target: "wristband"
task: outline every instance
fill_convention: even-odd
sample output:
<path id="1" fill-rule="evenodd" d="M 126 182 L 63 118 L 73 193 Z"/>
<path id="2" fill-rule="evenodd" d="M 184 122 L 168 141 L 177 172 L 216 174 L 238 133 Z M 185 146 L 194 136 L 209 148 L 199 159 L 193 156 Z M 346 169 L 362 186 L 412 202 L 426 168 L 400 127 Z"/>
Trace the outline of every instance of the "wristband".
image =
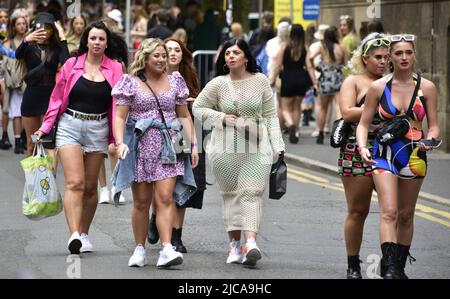
<path id="1" fill-rule="evenodd" d="M 24 43 L 28 43 L 28 39 L 26 38 L 29 36 L 25 36 L 25 38 L 23 40 Z"/>
<path id="2" fill-rule="evenodd" d="M 197 148 L 197 143 L 192 143 L 191 146 L 191 148 Z"/>

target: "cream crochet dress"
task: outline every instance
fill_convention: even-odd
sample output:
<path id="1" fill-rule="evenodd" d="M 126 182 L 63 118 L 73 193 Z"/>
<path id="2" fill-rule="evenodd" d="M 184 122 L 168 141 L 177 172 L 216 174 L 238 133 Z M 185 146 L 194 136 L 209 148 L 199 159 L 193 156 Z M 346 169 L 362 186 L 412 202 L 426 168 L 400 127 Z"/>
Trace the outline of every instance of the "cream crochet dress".
<path id="1" fill-rule="evenodd" d="M 276 153 L 285 150 L 272 91 L 268 80 L 262 73 L 257 73 L 248 78 L 231 81 L 229 75 L 216 77 L 207 84 L 195 101 L 193 108 L 194 115 L 199 119 L 203 119 L 205 129 L 213 129 L 206 149 L 209 161 L 218 184 L 224 201 L 224 220 L 227 231 L 240 230 L 259 232 L 261 209 L 261 200 Z M 244 118 L 251 122 L 256 122 L 256 118 L 261 118 L 264 125 L 262 140 L 257 144 L 256 138 L 247 141 L 243 132 L 230 127 L 226 128 L 222 125 L 225 114 L 233 114 Z"/>

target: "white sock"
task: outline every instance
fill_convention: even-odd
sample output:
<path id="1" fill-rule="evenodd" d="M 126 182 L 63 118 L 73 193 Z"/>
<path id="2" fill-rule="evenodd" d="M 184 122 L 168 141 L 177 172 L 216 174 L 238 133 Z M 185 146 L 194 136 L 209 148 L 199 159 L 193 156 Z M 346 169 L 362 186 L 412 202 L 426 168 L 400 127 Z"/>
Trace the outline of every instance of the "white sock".
<path id="1" fill-rule="evenodd" d="M 231 243 L 230 241 L 230 246 L 234 248 L 239 248 L 240 246 L 240 240 L 236 240 L 232 239 Z"/>
<path id="2" fill-rule="evenodd" d="M 256 242 L 255 238 L 249 238 L 245 241 L 248 243 L 256 243 Z"/>

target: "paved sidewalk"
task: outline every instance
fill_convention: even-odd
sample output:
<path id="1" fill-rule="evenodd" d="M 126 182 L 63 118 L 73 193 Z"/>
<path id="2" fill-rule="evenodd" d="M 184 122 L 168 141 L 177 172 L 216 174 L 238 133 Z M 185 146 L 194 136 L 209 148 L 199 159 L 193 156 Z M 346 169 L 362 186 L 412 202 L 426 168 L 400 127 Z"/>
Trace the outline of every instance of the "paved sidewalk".
<path id="1" fill-rule="evenodd" d="M 316 139 L 310 135 L 314 131 L 315 125 L 313 121 L 309 127 L 300 127 L 300 140 L 298 144 L 290 144 L 286 134 L 284 139 L 287 147 L 286 160 L 290 163 L 303 167 L 324 172 L 337 176 L 337 161 L 339 153 L 339 149 L 332 148 L 329 144 L 329 134 L 325 134 L 325 145 L 319 145 L 315 143 Z M 428 154 L 428 172 L 419 195 L 419 198 L 443 205 L 450 206 L 450 155 L 436 150 Z"/>

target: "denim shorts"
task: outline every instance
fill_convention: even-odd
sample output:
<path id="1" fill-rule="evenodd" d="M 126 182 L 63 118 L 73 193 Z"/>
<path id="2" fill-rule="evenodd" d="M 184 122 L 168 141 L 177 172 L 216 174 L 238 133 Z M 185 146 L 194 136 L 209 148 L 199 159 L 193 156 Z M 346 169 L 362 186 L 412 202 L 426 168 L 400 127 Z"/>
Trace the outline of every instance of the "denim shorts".
<path id="1" fill-rule="evenodd" d="M 58 126 L 56 137 L 56 148 L 59 149 L 63 146 L 68 145 L 79 145 L 85 153 L 99 153 L 108 154 L 108 141 L 109 133 L 108 116 L 100 120 L 85 120 L 79 119 L 65 113 L 61 117 Z"/>

